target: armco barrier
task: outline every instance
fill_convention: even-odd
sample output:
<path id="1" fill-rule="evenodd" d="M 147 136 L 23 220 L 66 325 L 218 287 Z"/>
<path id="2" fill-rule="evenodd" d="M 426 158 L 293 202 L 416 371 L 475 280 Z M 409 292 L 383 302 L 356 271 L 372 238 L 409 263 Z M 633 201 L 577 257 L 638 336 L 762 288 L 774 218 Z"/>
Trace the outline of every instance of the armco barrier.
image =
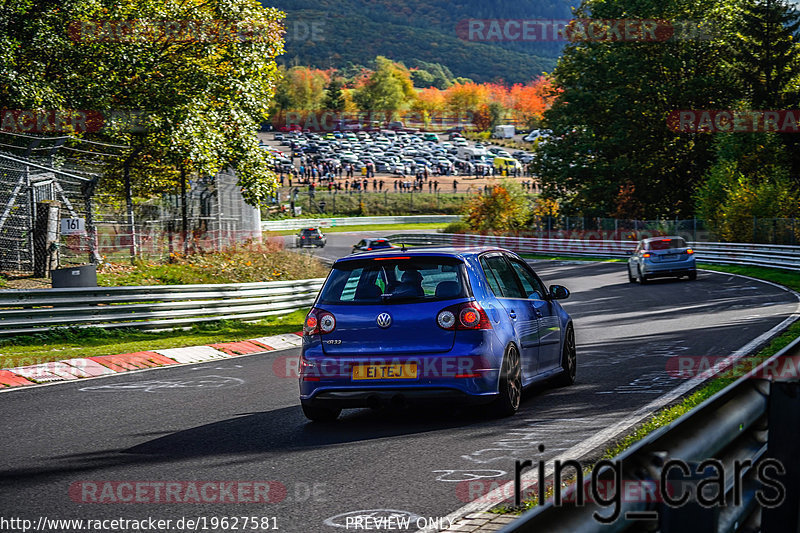
<path id="1" fill-rule="evenodd" d="M 35 333 L 56 327 L 71 326 L 129 327 L 146 328 L 170 328 L 223 319 L 254 320 L 276 314 L 285 314 L 310 305 L 314 300 L 324 278 L 302 280 L 232 284 L 99 287 L 85 288 L 0 290 L 0 335 L 13 335 Z"/>
<path id="2" fill-rule="evenodd" d="M 386 236 L 391 242 L 422 246 L 429 245 L 436 245 L 462 247 L 481 246 L 496 246 L 512 250 L 519 253 L 579 256 L 612 257 L 626 257 L 638 244 L 634 241 L 624 241 L 597 239 L 554 239 L 483 235 L 455 234 L 400 234 Z M 697 260 L 703 262 L 759 266 L 800 271 L 800 246 L 768 245 L 736 243 L 690 242 L 689 244 L 695 251 Z"/>
<path id="3" fill-rule="evenodd" d="M 330 227 L 364 225 L 386 225 L 426 223 L 447 223 L 456 221 L 461 218 L 457 215 L 416 215 L 412 216 L 386 216 L 364 217 L 318 218 L 294 218 L 271 221 L 261 221 L 262 231 L 276 231 L 300 229 L 308 227 Z"/>
<path id="4" fill-rule="evenodd" d="M 658 531 L 662 533 L 685 533 L 697 531 L 706 533 L 745 532 L 779 533 L 800 531 L 800 467 L 797 429 L 800 425 L 800 338 L 676 421 L 654 432 L 607 463 L 604 469 L 595 467 L 591 477 L 565 491 L 559 506 L 552 500 L 527 512 L 504 528 L 500 533 Z M 611 516 L 613 511 L 618 519 L 604 525 L 597 519 Z M 617 501 L 614 487 L 623 487 Z M 601 498 L 595 488 L 606 486 Z M 776 479 L 782 486 L 782 493 L 777 489 Z M 691 494 L 684 502 L 679 502 L 685 494 Z M 577 497 L 588 496 L 579 504 Z"/>

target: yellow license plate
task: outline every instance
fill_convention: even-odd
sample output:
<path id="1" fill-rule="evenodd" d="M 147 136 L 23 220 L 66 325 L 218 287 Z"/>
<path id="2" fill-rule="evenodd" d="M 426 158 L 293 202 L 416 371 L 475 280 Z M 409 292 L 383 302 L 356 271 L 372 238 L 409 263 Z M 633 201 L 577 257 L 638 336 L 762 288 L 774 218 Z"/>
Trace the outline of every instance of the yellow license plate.
<path id="1" fill-rule="evenodd" d="M 352 380 L 400 379 L 417 379 L 417 363 L 408 363 L 402 364 L 398 363 L 396 364 L 355 365 L 352 369 Z"/>

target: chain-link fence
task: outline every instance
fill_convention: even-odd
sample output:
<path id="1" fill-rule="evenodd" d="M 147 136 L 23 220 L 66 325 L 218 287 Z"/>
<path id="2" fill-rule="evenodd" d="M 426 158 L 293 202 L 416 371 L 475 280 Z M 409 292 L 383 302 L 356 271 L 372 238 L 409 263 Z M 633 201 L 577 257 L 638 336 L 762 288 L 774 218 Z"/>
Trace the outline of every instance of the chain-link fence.
<path id="1" fill-rule="evenodd" d="M 28 272 L 48 272 L 48 267 L 59 264 L 63 245 L 70 242 L 61 242 L 61 219 L 86 220 L 92 181 L 91 179 L 6 154 L 0 152 L 0 267 L 3 271 L 21 274 Z"/>
<path id="2" fill-rule="evenodd" d="M 246 204 L 243 199 L 235 175 L 230 172 L 223 172 L 216 175 L 190 181 L 186 195 L 185 210 L 181 194 L 166 194 L 135 204 L 133 215 L 135 230 L 132 234 L 127 221 L 126 207 L 120 198 L 105 194 L 96 195 L 93 199 L 96 213 L 97 249 L 101 260 L 105 262 L 118 262 L 127 260 L 133 255 L 144 260 L 164 260 L 173 255 L 217 250 L 246 241 L 261 241 L 260 220 L 259 210 Z M 81 251 L 76 247 L 69 247 L 74 251 Z"/>

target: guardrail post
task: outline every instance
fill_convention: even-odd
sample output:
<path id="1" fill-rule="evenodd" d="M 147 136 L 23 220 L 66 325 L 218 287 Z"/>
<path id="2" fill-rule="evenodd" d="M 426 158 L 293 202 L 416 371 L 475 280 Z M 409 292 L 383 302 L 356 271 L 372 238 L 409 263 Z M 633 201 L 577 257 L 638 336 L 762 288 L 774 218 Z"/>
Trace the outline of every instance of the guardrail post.
<path id="1" fill-rule="evenodd" d="M 714 532 L 718 530 L 720 507 L 716 505 L 712 506 L 703 506 L 698 502 L 697 493 L 698 481 L 713 477 L 716 473 L 714 469 L 708 468 L 698 473 L 698 463 L 689 462 L 687 466 L 691 469 L 688 475 L 677 467 L 670 468 L 666 477 L 668 486 L 663 489 L 675 500 L 681 499 L 684 495 L 688 495 L 687 501 L 680 505 L 671 505 L 667 502 L 661 502 L 659 515 L 660 521 L 660 533 L 684 533 L 692 531 Z M 708 499 L 712 499 L 716 495 L 708 493 L 719 489 L 710 484 L 704 494 Z"/>
<path id="2" fill-rule="evenodd" d="M 770 386 L 768 414 L 768 445 L 766 458 L 779 461 L 783 466 L 786 474 L 770 476 L 780 479 L 786 490 L 784 502 L 774 507 L 764 507 L 762 513 L 762 533 L 777 533 L 800 532 L 800 459 L 800 441 L 798 437 L 798 428 L 800 428 L 800 381 L 785 382 L 773 381 Z M 773 497 L 775 493 L 771 489 L 766 496 Z"/>

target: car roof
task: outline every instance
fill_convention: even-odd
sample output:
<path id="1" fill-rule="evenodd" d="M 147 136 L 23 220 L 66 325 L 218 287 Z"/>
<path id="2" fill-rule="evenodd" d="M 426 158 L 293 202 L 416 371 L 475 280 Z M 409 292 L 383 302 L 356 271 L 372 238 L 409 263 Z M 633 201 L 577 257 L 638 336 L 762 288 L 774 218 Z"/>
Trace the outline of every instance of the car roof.
<path id="1" fill-rule="evenodd" d="M 642 242 L 647 242 L 647 243 L 655 241 L 676 239 L 681 239 L 686 240 L 682 237 L 680 236 L 676 236 L 672 235 L 674 236 L 665 236 L 653 237 L 647 238 L 642 240 Z"/>
<path id="2" fill-rule="evenodd" d="M 509 253 L 515 253 L 506 249 L 494 247 L 466 247 L 462 248 L 450 247 L 419 247 L 412 249 L 406 249 L 396 248 L 383 251 L 376 251 L 340 258 L 335 263 L 357 260 L 369 259 L 375 257 L 385 258 L 392 257 L 452 257 L 460 259 L 464 259 L 493 251 Z"/>

